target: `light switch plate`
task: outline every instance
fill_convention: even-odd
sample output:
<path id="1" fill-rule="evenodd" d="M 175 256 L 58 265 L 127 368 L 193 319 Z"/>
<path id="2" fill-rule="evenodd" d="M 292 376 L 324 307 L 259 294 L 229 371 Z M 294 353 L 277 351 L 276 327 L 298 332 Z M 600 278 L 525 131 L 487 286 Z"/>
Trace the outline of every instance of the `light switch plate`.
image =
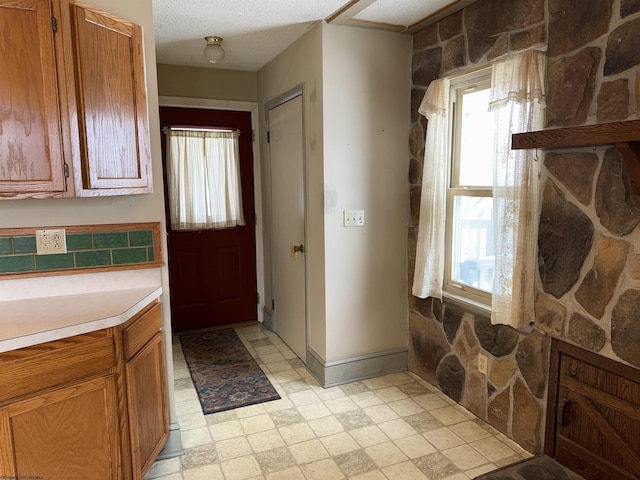
<path id="1" fill-rule="evenodd" d="M 365 210 L 344 210 L 343 215 L 343 227 L 365 226 Z"/>

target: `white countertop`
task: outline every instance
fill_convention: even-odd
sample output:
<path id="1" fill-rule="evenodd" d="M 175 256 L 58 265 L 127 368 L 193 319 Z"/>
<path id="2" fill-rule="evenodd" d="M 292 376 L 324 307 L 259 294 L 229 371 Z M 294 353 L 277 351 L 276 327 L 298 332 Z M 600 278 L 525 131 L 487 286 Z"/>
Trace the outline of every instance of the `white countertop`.
<path id="1" fill-rule="evenodd" d="M 119 325 L 124 323 L 162 294 L 160 269 L 143 270 L 9 280 L 0 281 L 0 352 L 8 351 Z"/>

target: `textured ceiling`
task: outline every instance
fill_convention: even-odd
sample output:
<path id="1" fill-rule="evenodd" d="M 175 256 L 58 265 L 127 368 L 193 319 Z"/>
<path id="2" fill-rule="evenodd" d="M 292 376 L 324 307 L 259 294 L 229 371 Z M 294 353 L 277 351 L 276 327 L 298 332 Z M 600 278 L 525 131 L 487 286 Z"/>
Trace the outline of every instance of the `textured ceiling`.
<path id="1" fill-rule="evenodd" d="M 445 13 L 461 8 L 474 0 L 231 0 L 153 0 L 157 63 L 177 64 L 250 71 L 257 71 L 297 39 L 317 21 L 327 19 L 330 23 L 363 26 L 404 32 L 425 19 L 436 20 Z M 220 64 L 212 66 L 201 56 L 205 43 L 204 37 L 210 35 L 223 37 L 222 45 L 226 52 L 226 57 Z"/>

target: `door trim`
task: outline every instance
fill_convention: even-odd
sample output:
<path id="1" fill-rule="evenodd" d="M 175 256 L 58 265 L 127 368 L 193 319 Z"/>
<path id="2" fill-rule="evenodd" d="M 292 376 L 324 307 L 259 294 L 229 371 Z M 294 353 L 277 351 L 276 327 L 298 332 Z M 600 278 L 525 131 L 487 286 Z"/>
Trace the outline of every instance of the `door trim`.
<path id="1" fill-rule="evenodd" d="M 263 312 L 265 308 L 265 285 L 264 262 L 264 230 L 261 181 L 262 177 L 260 157 L 258 103 L 254 102 L 221 100 L 170 96 L 159 96 L 158 100 L 161 107 L 181 107 L 251 112 L 251 123 L 254 135 L 252 143 L 254 178 L 254 198 L 256 219 L 255 232 L 256 256 L 256 272 L 257 288 L 260 300 L 257 306 L 258 322 L 263 323 Z"/>
<path id="2" fill-rule="evenodd" d="M 308 242 L 308 212 L 307 163 L 307 153 L 306 149 L 305 106 L 304 85 L 301 84 L 268 101 L 264 105 L 265 124 L 268 134 L 270 124 L 269 115 L 269 111 L 299 96 L 301 97 L 302 133 L 302 150 L 303 200 L 304 224 L 303 228 L 304 234 L 304 244 L 306 249 Z M 308 249 L 303 256 L 305 272 L 305 349 L 307 353 L 307 358 L 309 357 L 309 314 L 308 307 L 309 303 L 308 280 Z M 272 185 L 270 148 L 268 144 L 266 149 L 268 157 L 266 164 L 268 170 L 265 174 L 268 179 L 269 197 L 271 203 L 272 193 Z M 274 293 L 273 264 L 273 247 L 272 238 L 270 238 L 271 251 L 269 253 L 271 266 L 270 271 L 271 275 L 269 280 L 272 294 Z M 277 320 L 273 310 L 269 309 L 270 321 L 270 325 L 275 332 Z M 273 225 L 272 218 L 273 212 L 269 210 L 270 224 Z M 305 363 L 307 359 L 302 359 Z"/>

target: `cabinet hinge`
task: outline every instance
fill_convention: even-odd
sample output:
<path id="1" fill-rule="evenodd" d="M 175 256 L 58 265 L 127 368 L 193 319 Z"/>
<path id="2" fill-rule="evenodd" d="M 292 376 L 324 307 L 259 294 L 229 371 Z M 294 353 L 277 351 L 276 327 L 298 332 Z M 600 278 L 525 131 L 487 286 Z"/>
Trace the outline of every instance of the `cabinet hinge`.
<path id="1" fill-rule="evenodd" d="M 57 20 L 54 16 L 51 17 L 52 29 L 54 33 L 57 32 Z"/>
<path id="2" fill-rule="evenodd" d="M 65 162 L 63 166 L 63 169 L 65 178 L 68 178 L 69 176 L 69 167 L 67 163 Z"/>

